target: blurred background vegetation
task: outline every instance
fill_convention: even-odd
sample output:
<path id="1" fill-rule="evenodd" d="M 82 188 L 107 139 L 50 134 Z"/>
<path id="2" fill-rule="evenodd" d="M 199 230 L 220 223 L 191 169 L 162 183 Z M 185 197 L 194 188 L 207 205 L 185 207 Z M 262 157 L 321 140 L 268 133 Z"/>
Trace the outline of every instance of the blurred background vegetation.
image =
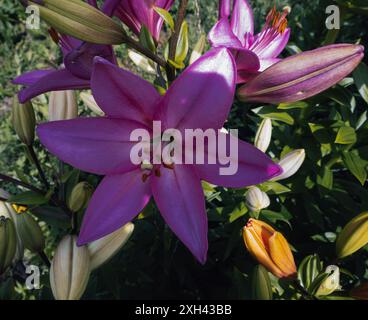
<path id="1" fill-rule="evenodd" d="M 350 219 L 368 208 L 368 191 L 366 187 L 368 156 L 368 137 L 367 110 L 368 104 L 359 93 L 352 77 L 343 83 L 304 103 L 292 106 L 274 106 L 252 105 L 235 102 L 226 127 L 239 129 L 241 138 L 252 143 L 262 117 L 273 118 L 274 131 L 270 154 L 277 158 L 293 149 L 305 148 L 307 158 L 300 171 L 284 183 L 286 189 L 269 191 L 272 206 L 260 213 L 260 218 L 270 223 L 283 232 L 295 249 L 294 253 L 298 263 L 309 254 L 318 253 L 326 265 L 334 260 L 334 242 L 337 234 Z M 154 206 L 150 205 L 135 223 L 136 228 L 130 241 L 112 261 L 93 273 L 85 297 L 91 299 L 133 299 L 172 298 L 211 299 L 230 298 L 241 299 L 250 297 L 250 285 L 249 276 L 255 264 L 245 249 L 241 236 L 241 230 L 250 216 L 244 204 L 244 190 L 228 190 L 221 188 L 210 188 L 206 192 L 209 221 L 209 256 L 206 266 L 200 266 L 166 226 Z M 25 30 L 26 13 L 18 1 L 0 0 L 0 172 L 37 184 L 36 173 L 23 147 L 19 144 L 11 125 L 10 114 L 12 100 L 18 88 L 10 83 L 13 78 L 26 71 L 56 66 L 62 62 L 60 52 L 47 33 L 47 27 L 43 22 L 41 30 Z M 367 21 L 367 10 L 359 9 L 366 1 L 348 1 L 357 4 L 358 9 L 347 9 L 347 1 L 339 1 L 343 19 L 340 33 L 328 32 L 325 26 L 325 7 L 336 2 L 332 0 L 311 0 L 307 1 L 281 0 L 276 2 L 280 8 L 286 5 L 290 6 L 289 25 L 292 30 L 290 43 L 284 55 L 316 48 L 331 41 L 368 44 Z M 202 32 L 207 33 L 217 18 L 217 0 L 191 0 L 188 13 L 191 48 Z M 348 288 L 359 280 L 368 279 L 368 250 L 363 250 L 341 263 L 343 270 L 342 285 Z M 46 212 L 34 212 L 45 223 L 44 229 L 49 235 L 46 253 L 51 254 L 56 243 L 64 233 L 65 221 L 54 218 L 52 208 Z M 6 297 L 48 299 L 52 298 L 46 271 L 42 280 L 43 289 L 26 293 L 19 284 L 16 292 L 6 292 Z M 256 29 L 260 30 L 274 1 L 254 0 L 250 3 L 254 9 Z M 53 177 L 57 161 L 37 144 L 37 151 L 49 177 Z M 42 96 L 34 100 L 38 121 L 44 121 L 47 115 L 47 96 Z M 139 72 L 128 59 L 126 49 L 123 45 L 116 49 L 121 65 Z M 342 127 L 352 128 L 353 140 L 336 144 L 336 136 Z M 74 180 L 86 180 L 96 186 L 99 178 L 82 173 L 74 173 Z M 289 298 L 282 282 L 276 284 L 278 297 Z M 13 185 L 0 183 L 0 187 L 14 193 L 19 192 Z M 27 259 L 35 263 L 42 263 L 37 257 L 28 254 Z M 87 113 L 80 101 L 81 114 Z"/>

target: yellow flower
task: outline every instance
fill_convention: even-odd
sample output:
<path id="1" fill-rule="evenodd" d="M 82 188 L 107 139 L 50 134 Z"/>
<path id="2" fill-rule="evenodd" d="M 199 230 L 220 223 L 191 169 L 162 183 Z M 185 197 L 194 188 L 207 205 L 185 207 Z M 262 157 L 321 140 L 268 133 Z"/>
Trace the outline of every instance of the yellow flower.
<path id="1" fill-rule="evenodd" d="M 280 278 L 293 277 L 296 275 L 296 267 L 293 256 L 288 243 L 282 234 L 276 231 L 269 225 L 259 220 L 250 219 L 247 224 L 243 229 L 243 236 L 245 244 L 249 252 L 267 269 L 276 276 Z"/>

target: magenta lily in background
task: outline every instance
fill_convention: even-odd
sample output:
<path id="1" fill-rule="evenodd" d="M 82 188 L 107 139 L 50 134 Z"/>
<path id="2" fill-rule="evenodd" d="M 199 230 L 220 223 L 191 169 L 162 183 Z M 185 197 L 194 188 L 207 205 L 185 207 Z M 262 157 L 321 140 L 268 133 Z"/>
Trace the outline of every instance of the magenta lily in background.
<path id="1" fill-rule="evenodd" d="M 121 19 L 132 31 L 138 35 L 140 32 L 142 25 L 146 27 L 153 37 L 158 43 L 160 34 L 163 23 L 163 19 L 157 13 L 154 9 L 154 6 L 169 10 L 174 2 L 174 0 L 121 0 L 119 5 L 113 14 Z"/>
<path id="2" fill-rule="evenodd" d="M 182 132 L 186 129 L 221 129 L 231 108 L 235 88 L 236 68 L 232 57 L 227 49 L 221 48 L 209 51 L 183 72 L 174 82 L 164 96 L 160 96 L 153 85 L 141 78 L 101 58 L 96 57 L 91 82 L 92 92 L 96 101 L 105 113 L 107 117 L 85 118 L 41 124 L 37 131 L 42 143 L 55 155 L 70 165 L 85 171 L 105 176 L 92 197 L 82 224 L 78 244 L 82 245 L 100 238 L 114 231 L 130 221 L 142 211 L 152 195 L 164 219 L 171 229 L 201 263 L 206 261 L 208 245 L 207 236 L 208 225 L 201 179 L 224 187 L 241 187 L 261 183 L 281 173 L 281 168 L 266 155 L 251 145 L 239 140 L 238 151 L 238 171 L 235 175 L 224 176 L 219 173 L 220 164 L 187 165 L 189 164 L 155 165 L 149 169 L 132 163 L 130 159 L 130 150 L 136 144 L 130 141 L 130 133 L 137 128 L 145 129 L 152 133 L 152 121 L 162 121 L 162 130 L 175 128 Z M 227 139 L 237 139 L 227 134 Z"/>
<path id="3" fill-rule="evenodd" d="M 72 37 L 58 34 L 52 29 L 50 33 L 53 39 L 60 47 L 62 51 L 64 59 L 64 67 L 59 69 L 36 70 L 22 74 L 12 81 L 13 84 L 17 84 L 26 86 L 18 94 L 19 101 L 23 103 L 41 94 L 52 91 L 82 89 L 90 88 L 90 80 L 94 56 L 100 56 L 116 64 L 112 46 L 108 45 L 99 45 L 86 43 Z M 106 0 L 101 10 L 110 17 L 118 4 L 120 0 Z M 96 0 L 90 0 L 87 2 L 97 8 Z"/>
<path id="4" fill-rule="evenodd" d="M 231 0 L 220 0 L 219 5 L 219 20 L 210 32 L 208 37 L 210 42 L 213 47 L 225 47 L 230 48 L 236 60 L 238 74 L 237 83 L 244 83 L 280 60 L 278 57 L 285 47 L 289 39 L 290 31 L 287 27 L 286 12 L 282 13 L 277 12 L 275 7 L 269 12 L 265 25 L 260 33 L 254 35 L 254 22 L 252 10 L 247 0 L 234 0 L 232 7 Z"/>

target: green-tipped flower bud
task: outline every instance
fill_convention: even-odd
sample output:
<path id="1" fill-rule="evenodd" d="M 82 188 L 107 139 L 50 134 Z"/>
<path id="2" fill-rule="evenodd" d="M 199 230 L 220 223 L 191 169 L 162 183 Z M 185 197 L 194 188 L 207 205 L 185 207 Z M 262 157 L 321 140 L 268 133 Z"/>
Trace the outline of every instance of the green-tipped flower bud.
<path id="1" fill-rule="evenodd" d="M 78 109 L 77 100 L 75 92 L 71 90 L 65 91 L 55 91 L 51 92 L 49 100 L 49 120 L 51 121 L 68 120 L 73 119 L 78 117 Z"/>
<path id="2" fill-rule="evenodd" d="M 0 216 L 0 275 L 2 275 L 8 268 L 11 265 L 16 252 L 17 241 L 15 228 L 14 224 L 12 220 L 3 216 Z"/>
<path id="3" fill-rule="evenodd" d="M 271 119 L 267 118 L 265 118 L 260 125 L 256 134 L 255 141 L 254 145 L 260 150 L 265 153 L 269 146 L 271 141 L 272 131 L 272 123 Z"/>
<path id="4" fill-rule="evenodd" d="M 316 296 L 325 296 L 330 294 L 337 290 L 341 290 L 340 281 L 340 272 L 339 267 L 334 265 L 331 265 L 326 268 L 325 273 L 330 275 L 320 284 L 320 285 L 316 293 Z"/>
<path id="5" fill-rule="evenodd" d="M 268 272 L 262 265 L 257 265 L 254 269 L 252 279 L 252 299 L 255 300 L 272 300 L 272 288 L 271 283 Z"/>
<path id="6" fill-rule="evenodd" d="M 299 170 L 305 159 L 306 154 L 304 149 L 297 149 L 287 154 L 280 160 L 278 164 L 282 167 L 283 171 L 282 174 L 272 179 L 273 181 L 277 181 L 289 178 L 293 175 Z"/>
<path id="7" fill-rule="evenodd" d="M 254 212 L 258 212 L 263 209 L 268 207 L 270 204 L 270 200 L 267 194 L 259 189 L 259 188 L 254 186 L 249 188 L 245 195 L 246 200 L 246 204 L 249 209 Z"/>
<path id="8" fill-rule="evenodd" d="M 39 8 L 40 12 L 41 18 L 58 31 L 63 34 L 66 34 L 81 40 L 92 43 L 101 44 L 120 44 L 124 41 L 125 33 L 122 27 L 111 18 L 89 4 L 79 0 L 43 0 L 41 5 L 29 1 L 29 3 Z"/>
<path id="9" fill-rule="evenodd" d="M 90 272 L 90 262 L 89 253 L 86 246 L 77 247 L 77 237 L 72 235 L 67 235 L 62 239 L 57 248 L 51 264 L 50 273 L 50 282 L 52 291 L 55 299 L 58 300 L 79 300 L 83 294 L 88 283 Z"/>
<path id="10" fill-rule="evenodd" d="M 364 212 L 353 219 L 346 225 L 340 233 L 337 239 L 336 244 L 336 251 L 338 258 L 343 258 L 352 254 L 357 251 L 368 243 L 368 211 Z"/>
<path id="11" fill-rule="evenodd" d="M 134 224 L 128 223 L 121 228 L 114 232 L 98 240 L 92 242 L 87 245 L 89 250 L 91 261 L 91 271 L 99 267 L 106 262 L 111 258 L 123 247 L 130 237 L 134 229 Z"/>
<path id="12" fill-rule="evenodd" d="M 34 253 L 38 253 L 43 251 L 45 247 L 45 239 L 41 229 L 37 221 L 28 213 L 17 214 L 16 224 L 18 233 L 23 243 L 24 247 Z"/>
<path id="13" fill-rule="evenodd" d="M 81 182 L 74 186 L 74 187 L 68 199 L 67 204 L 69 208 L 72 212 L 76 212 L 82 209 L 87 205 L 89 200 L 92 196 L 93 190 L 92 186 L 85 182 Z"/>
<path id="14" fill-rule="evenodd" d="M 34 110 L 31 101 L 24 104 L 20 104 L 16 98 L 14 98 L 13 105 L 12 116 L 12 120 L 13 126 L 19 138 L 22 142 L 28 146 L 32 145 L 35 135 L 35 129 L 36 123 Z"/>
<path id="15" fill-rule="evenodd" d="M 84 92 L 80 92 L 80 97 L 84 103 L 89 109 L 95 113 L 100 116 L 104 116 L 104 112 L 102 110 L 97 104 L 93 96 L 90 94 Z"/>

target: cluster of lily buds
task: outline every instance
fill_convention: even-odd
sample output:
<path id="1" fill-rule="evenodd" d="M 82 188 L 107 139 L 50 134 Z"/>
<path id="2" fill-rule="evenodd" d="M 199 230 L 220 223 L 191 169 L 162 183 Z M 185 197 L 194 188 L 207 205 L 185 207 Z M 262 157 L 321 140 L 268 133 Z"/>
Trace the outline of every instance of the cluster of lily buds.
<path id="1" fill-rule="evenodd" d="M 31 101 L 27 102 L 21 105 L 15 97 L 13 101 L 12 116 L 12 120 L 13 126 L 21 142 L 28 146 L 32 145 L 34 140 L 35 134 L 35 130 L 36 122 L 34 110 Z"/>
<path id="2" fill-rule="evenodd" d="M 255 186 L 251 186 L 248 190 L 245 195 L 246 200 L 246 204 L 249 209 L 254 212 L 258 212 L 263 209 L 267 208 L 270 204 L 270 200 L 267 194 L 259 189 L 259 188 Z"/>
<path id="3" fill-rule="evenodd" d="M 326 268 L 325 273 L 330 275 L 320 284 L 320 285 L 316 293 L 316 296 L 325 296 L 329 295 L 335 291 L 341 289 L 340 282 L 340 270 L 338 266 L 334 265 L 331 265 Z"/>
<path id="4" fill-rule="evenodd" d="M 37 0 L 33 1 L 28 1 L 28 3 L 38 7 L 42 19 L 44 20 L 55 29 L 61 33 L 72 36 L 78 39 L 92 43 L 101 44 L 120 44 L 124 42 L 125 33 L 121 26 L 112 19 L 94 7 L 81 0 L 75 0 L 71 1 L 65 0 Z"/>
<path id="5" fill-rule="evenodd" d="M 243 236 L 246 247 L 248 250 L 257 260 L 261 264 L 269 271 L 277 277 L 282 278 L 294 278 L 296 275 L 296 267 L 293 255 L 287 241 L 282 234 L 276 231 L 268 224 L 262 221 L 254 219 L 250 219 L 247 224 L 243 229 Z"/>
<path id="6" fill-rule="evenodd" d="M 55 300 L 79 300 L 82 296 L 86 288 L 91 272 L 101 266 L 112 258 L 126 243 L 132 234 L 134 226 L 131 222 L 116 231 L 100 239 L 90 243 L 86 246 L 77 246 L 77 237 L 73 235 L 68 235 L 63 238 L 57 248 L 51 264 L 50 275 L 50 283 Z"/>
<path id="7" fill-rule="evenodd" d="M 74 187 L 68 199 L 67 204 L 69 209 L 73 212 L 77 212 L 85 207 L 90 199 L 93 193 L 93 187 L 86 182 L 81 182 L 74 186 Z"/>
<path id="8" fill-rule="evenodd" d="M 315 95 L 325 90 L 334 85 L 353 71 L 362 59 L 364 55 L 364 47 L 360 45 L 342 44 L 336 44 L 297 54 L 282 60 L 273 65 L 244 85 L 238 90 L 238 96 L 241 101 L 255 102 L 274 103 L 274 104 L 299 101 Z"/>
<path id="9" fill-rule="evenodd" d="M 352 219 L 343 229 L 338 236 L 336 243 L 336 253 L 338 258 L 343 258 L 348 256 L 354 253 L 360 249 L 368 243 L 368 212 L 364 212 Z"/>
<path id="10" fill-rule="evenodd" d="M 73 119 L 78 117 L 78 106 L 75 91 L 69 90 L 64 91 L 55 91 L 51 92 L 49 100 L 49 120 L 52 121 L 66 120 Z"/>

